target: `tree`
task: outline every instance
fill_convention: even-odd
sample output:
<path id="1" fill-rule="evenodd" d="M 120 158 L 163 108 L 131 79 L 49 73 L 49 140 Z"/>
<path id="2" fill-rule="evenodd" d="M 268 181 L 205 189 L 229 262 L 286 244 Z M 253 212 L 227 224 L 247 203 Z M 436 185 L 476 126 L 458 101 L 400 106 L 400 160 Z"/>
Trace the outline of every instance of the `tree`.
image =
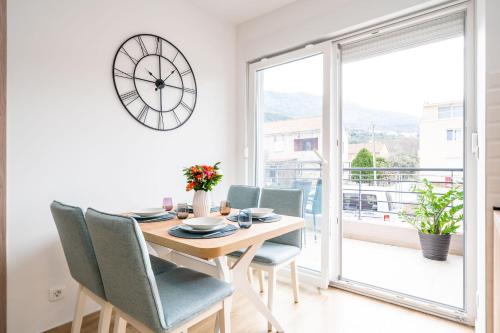
<path id="1" fill-rule="evenodd" d="M 368 149 L 364 148 L 358 152 L 356 156 L 353 160 L 351 164 L 352 168 L 373 168 L 373 155 Z M 374 171 L 352 171 L 352 180 L 370 181 L 374 179 Z M 389 163 L 385 158 L 381 157 L 376 157 L 376 167 L 379 168 L 389 167 Z M 383 172 L 379 171 L 377 173 L 377 179 L 383 178 Z"/>
<path id="2" fill-rule="evenodd" d="M 358 152 L 356 156 L 353 160 L 351 164 L 352 168 L 373 168 L 373 155 L 368 149 L 364 148 Z M 352 179 L 357 181 L 359 180 L 364 182 L 373 180 L 373 171 L 352 171 Z"/>

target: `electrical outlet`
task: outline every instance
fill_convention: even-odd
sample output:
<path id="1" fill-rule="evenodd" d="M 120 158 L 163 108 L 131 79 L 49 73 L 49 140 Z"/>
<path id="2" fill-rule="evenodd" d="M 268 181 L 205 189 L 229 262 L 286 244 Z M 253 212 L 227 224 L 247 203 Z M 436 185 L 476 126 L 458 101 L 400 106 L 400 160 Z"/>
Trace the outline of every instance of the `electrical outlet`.
<path id="1" fill-rule="evenodd" d="M 50 288 L 49 291 L 48 300 L 51 302 L 57 301 L 63 298 L 64 298 L 65 291 L 65 287 L 52 287 L 54 288 Z"/>

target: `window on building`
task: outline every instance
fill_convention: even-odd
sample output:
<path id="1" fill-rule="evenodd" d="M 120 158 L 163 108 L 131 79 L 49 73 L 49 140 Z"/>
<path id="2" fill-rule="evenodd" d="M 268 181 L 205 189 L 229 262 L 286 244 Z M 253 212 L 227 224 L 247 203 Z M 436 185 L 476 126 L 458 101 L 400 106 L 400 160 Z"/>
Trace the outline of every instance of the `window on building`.
<path id="1" fill-rule="evenodd" d="M 310 151 L 318 149 L 318 138 L 307 138 L 303 139 L 294 139 L 294 151 Z"/>
<path id="2" fill-rule="evenodd" d="M 438 119 L 455 118 L 463 117 L 463 106 L 461 105 L 449 105 L 445 106 L 439 106 L 438 109 Z"/>
<path id="3" fill-rule="evenodd" d="M 462 135 L 462 129 L 448 129 L 447 132 L 447 141 L 456 141 L 461 139 Z"/>

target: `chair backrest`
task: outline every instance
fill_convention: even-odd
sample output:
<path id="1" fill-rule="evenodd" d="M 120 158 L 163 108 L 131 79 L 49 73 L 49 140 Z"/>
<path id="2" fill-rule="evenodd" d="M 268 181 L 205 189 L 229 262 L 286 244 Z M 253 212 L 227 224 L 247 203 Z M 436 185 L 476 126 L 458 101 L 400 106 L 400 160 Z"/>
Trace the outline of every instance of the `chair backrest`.
<path id="1" fill-rule="evenodd" d="M 302 180 L 294 180 L 292 183 L 291 187 L 295 189 L 301 189 L 303 192 L 302 216 L 304 216 L 306 207 L 311 189 L 312 185 L 312 181 Z"/>
<path id="2" fill-rule="evenodd" d="M 317 181 L 316 188 L 312 204 L 312 213 L 315 214 L 320 214 L 322 211 L 322 179 L 318 179 Z"/>
<path id="3" fill-rule="evenodd" d="M 249 208 L 258 207 L 259 197 L 260 193 L 260 189 L 257 187 L 242 185 L 232 185 L 229 190 L 227 199 L 230 203 L 232 208 L 241 209 Z"/>
<path id="4" fill-rule="evenodd" d="M 264 188 L 261 192 L 260 207 L 265 208 L 273 208 L 275 213 L 280 214 L 299 217 L 303 217 L 303 191 L 299 189 L 278 189 Z M 271 239 L 270 241 L 277 243 L 302 247 L 301 236 L 303 230 L 297 230 Z"/>
<path id="5" fill-rule="evenodd" d="M 118 308 L 155 331 L 163 331 L 166 327 L 162 306 L 144 238 L 136 221 L 132 218 L 108 214 L 89 208 L 85 215 L 101 272 L 104 288 L 109 301 Z"/>
<path id="6" fill-rule="evenodd" d="M 60 238 L 67 263 L 71 274 L 74 279 L 86 288 L 101 298 L 106 299 L 101 275 L 93 246 L 82 210 L 78 207 L 69 206 L 56 201 L 53 201 L 50 207 L 55 224 Z"/>

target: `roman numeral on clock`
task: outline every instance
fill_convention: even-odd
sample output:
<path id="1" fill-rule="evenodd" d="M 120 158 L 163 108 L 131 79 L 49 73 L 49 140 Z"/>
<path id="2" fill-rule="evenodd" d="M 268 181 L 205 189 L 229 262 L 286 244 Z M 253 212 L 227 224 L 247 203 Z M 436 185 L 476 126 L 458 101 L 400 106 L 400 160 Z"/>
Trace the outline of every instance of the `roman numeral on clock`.
<path id="1" fill-rule="evenodd" d="M 184 88 L 184 90 L 183 88 L 184 92 L 194 94 L 196 93 L 196 90 L 191 88 Z"/>
<path id="2" fill-rule="evenodd" d="M 186 110 L 187 110 L 189 114 L 191 114 L 193 110 L 193 109 L 186 104 L 182 101 L 180 105 Z"/>
<path id="3" fill-rule="evenodd" d="M 117 77 L 125 78 L 129 79 L 133 79 L 133 77 L 132 75 L 125 72 L 117 68 L 114 68 L 114 75 Z"/>
<path id="4" fill-rule="evenodd" d="M 124 47 L 122 47 L 119 52 L 127 56 L 134 64 L 135 66 L 138 62 L 138 60 L 133 57 L 128 53 Z"/>
<path id="5" fill-rule="evenodd" d="M 138 115 L 137 119 L 142 122 L 145 123 L 149 109 L 149 107 L 150 106 L 144 105 L 141 110 L 139 114 Z"/>
<path id="6" fill-rule="evenodd" d="M 136 40 L 138 43 L 140 45 L 143 56 L 145 56 L 149 55 L 149 53 L 147 49 L 141 36 L 138 36 L 136 39 Z"/>
<path id="7" fill-rule="evenodd" d="M 164 125 L 163 112 L 158 112 L 158 127 L 157 125 L 158 130 L 164 130 Z"/>
<path id="8" fill-rule="evenodd" d="M 177 125 L 181 125 L 181 122 L 175 111 L 172 111 L 173 114 L 176 120 L 177 124 Z"/>
<path id="9" fill-rule="evenodd" d="M 133 91 L 130 91 L 120 95 L 121 100 L 127 105 L 128 105 L 137 99 L 139 96 L 136 90 L 131 90 Z"/>
<path id="10" fill-rule="evenodd" d="M 183 76 L 187 75 L 191 73 L 191 69 L 189 69 L 181 73 L 181 76 Z"/>
<path id="11" fill-rule="evenodd" d="M 158 37 L 156 37 L 156 54 L 161 56 L 162 54 L 162 40 Z"/>

